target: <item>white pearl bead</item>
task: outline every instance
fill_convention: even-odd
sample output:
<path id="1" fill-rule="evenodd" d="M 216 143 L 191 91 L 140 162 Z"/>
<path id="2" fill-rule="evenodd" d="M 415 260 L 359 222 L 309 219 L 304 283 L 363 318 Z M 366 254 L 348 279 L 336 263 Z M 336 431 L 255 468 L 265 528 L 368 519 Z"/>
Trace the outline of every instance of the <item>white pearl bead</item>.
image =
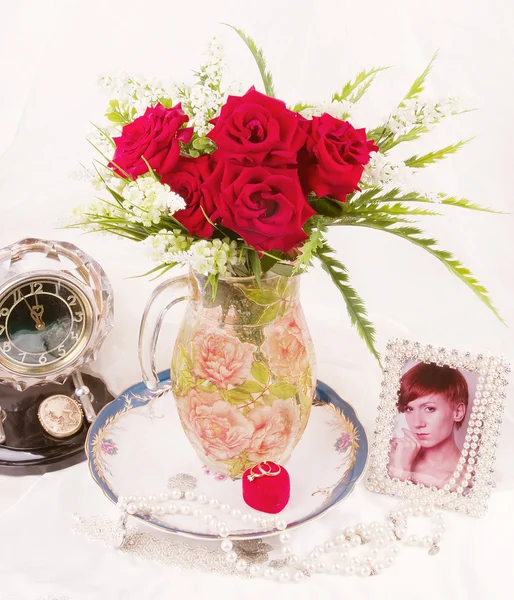
<path id="1" fill-rule="evenodd" d="M 351 546 L 353 547 L 357 547 L 361 545 L 361 538 L 357 535 L 352 535 L 349 541 Z"/>
<path id="2" fill-rule="evenodd" d="M 168 513 L 173 515 L 174 514 L 177 512 L 178 508 L 176 504 L 172 503 L 167 505 L 166 509 Z"/>
<path id="3" fill-rule="evenodd" d="M 208 502 L 208 498 L 206 495 L 202 494 L 200 494 L 197 498 L 197 499 L 200 503 L 205 504 Z"/>
<path id="4" fill-rule="evenodd" d="M 191 513 L 191 509 L 190 505 L 186 503 L 187 504 L 183 504 L 180 509 L 181 514 L 182 514 L 186 515 Z"/>
<path id="5" fill-rule="evenodd" d="M 140 501 L 138 504 L 138 509 L 141 510 L 146 510 L 148 505 L 147 504 L 145 501 Z"/>
<path id="6" fill-rule="evenodd" d="M 209 505 L 214 508 L 217 508 L 219 505 L 220 504 L 218 499 L 216 498 L 210 498 L 209 501 Z"/>
<path id="7" fill-rule="evenodd" d="M 334 546 L 335 546 L 333 542 L 329 541 L 324 544 L 324 548 L 325 552 L 329 552 L 333 550 Z"/>
<path id="8" fill-rule="evenodd" d="M 352 557 L 350 561 L 350 564 L 355 567 L 359 566 L 361 563 L 360 559 L 356 557 Z"/>
<path id="9" fill-rule="evenodd" d="M 165 507 L 161 505 L 157 507 L 156 511 L 155 511 L 158 516 L 162 516 L 166 514 L 166 512 Z"/>
<path id="10" fill-rule="evenodd" d="M 231 509 L 230 505 L 226 503 L 222 503 L 219 508 L 222 513 L 229 513 Z"/>
<path id="11" fill-rule="evenodd" d="M 407 531 L 405 527 L 397 527 L 395 531 L 396 531 L 396 535 L 400 538 L 403 538 Z"/>
<path id="12" fill-rule="evenodd" d="M 356 533 L 354 528 L 352 527 L 346 527 L 343 531 L 344 535 L 348 537 L 349 537 L 355 534 Z"/>
<path id="13" fill-rule="evenodd" d="M 230 563 L 234 563 L 238 560 L 238 556 L 236 552 L 232 551 L 230 551 L 226 553 L 225 557 L 226 561 Z"/>
<path id="14" fill-rule="evenodd" d="M 300 561 L 298 555 L 294 554 L 290 554 L 288 558 L 288 564 L 291 565 L 297 565 Z"/>
<path id="15" fill-rule="evenodd" d="M 303 572 L 301 571 L 296 571 L 294 575 L 294 580 L 297 582 L 299 582 L 303 580 L 305 576 Z"/>
<path id="16" fill-rule="evenodd" d="M 238 559 L 235 564 L 235 567 L 238 572 L 244 572 L 246 569 L 248 565 L 247 561 L 244 559 Z"/>
<path id="17" fill-rule="evenodd" d="M 417 535 L 413 534 L 411 535 L 409 535 L 407 539 L 407 543 L 410 545 L 417 545 L 419 542 L 419 538 Z"/>
<path id="18" fill-rule="evenodd" d="M 136 513 L 137 511 L 137 505 L 133 502 L 129 502 L 127 506 L 127 513 L 132 515 Z"/>
<path id="19" fill-rule="evenodd" d="M 156 507 L 157 509 L 156 505 L 150 504 L 152 505 L 149 505 L 147 510 L 151 513 L 155 513 L 156 511 Z"/>
<path id="20" fill-rule="evenodd" d="M 248 513 L 244 513 L 241 518 L 242 521 L 246 523 L 252 520 L 253 518 L 253 516 L 252 515 Z"/>
<path id="21" fill-rule="evenodd" d="M 318 562 L 316 566 L 316 571 L 320 573 L 326 572 L 327 568 L 327 565 L 323 562 Z"/>
<path id="22" fill-rule="evenodd" d="M 148 501 L 149 503 L 153 503 L 157 502 L 157 497 L 155 495 L 152 495 L 148 496 Z"/>
<path id="23" fill-rule="evenodd" d="M 290 534 L 286 532 L 284 532 L 279 535 L 279 541 L 282 543 L 286 543 L 290 541 Z"/>
<path id="24" fill-rule="evenodd" d="M 273 578 L 275 573 L 275 569 L 271 567 L 265 569 L 263 574 L 265 578 L 270 579 L 272 579 Z"/>
<path id="25" fill-rule="evenodd" d="M 371 568 L 368 566 L 370 565 L 363 565 L 359 570 L 359 574 L 366 577 L 370 575 L 371 573 Z"/>
<path id="26" fill-rule="evenodd" d="M 193 511 L 193 516 L 197 518 L 201 517 L 203 514 L 203 509 L 201 508 L 195 508 Z"/>
<path id="27" fill-rule="evenodd" d="M 391 566 L 394 562 L 394 557 L 392 556 L 386 556 L 384 560 L 386 566 Z"/>
<path id="28" fill-rule="evenodd" d="M 249 572 L 251 576 L 258 576 L 260 572 L 260 567 L 257 565 L 251 565 L 249 568 Z"/>
<path id="29" fill-rule="evenodd" d="M 344 542 L 346 538 L 345 537 L 344 535 L 338 534 L 334 539 L 334 543 L 337 545 L 339 545 Z"/>
<path id="30" fill-rule="evenodd" d="M 292 552 L 292 548 L 289 546 L 283 546 L 282 549 L 282 553 L 287 556 L 288 554 L 289 556 Z"/>
<path id="31" fill-rule="evenodd" d="M 241 518 L 241 511 L 238 509 L 232 509 L 231 513 L 232 517 L 237 518 L 235 519 Z"/>
<path id="32" fill-rule="evenodd" d="M 224 539 L 221 543 L 221 548 L 223 552 L 229 552 L 231 551 L 233 547 L 233 543 L 232 541 L 228 539 Z"/>
<path id="33" fill-rule="evenodd" d="M 331 565 L 330 569 L 332 573 L 336 573 L 336 574 L 340 572 L 342 568 L 338 563 L 335 563 Z"/>
<path id="34" fill-rule="evenodd" d="M 282 531 L 286 529 L 287 527 L 287 522 L 284 520 L 277 520 L 276 523 L 276 527 L 277 529 Z"/>
<path id="35" fill-rule="evenodd" d="M 228 527 L 222 527 L 218 529 L 218 532 L 221 537 L 228 537 L 228 536 L 230 533 Z"/>
<path id="36" fill-rule="evenodd" d="M 171 498 L 175 500 L 181 499 L 182 497 L 182 491 L 177 489 L 173 489 L 171 493 Z"/>
<path id="37" fill-rule="evenodd" d="M 344 573 L 348 575 L 353 575 L 355 572 L 356 571 L 355 566 L 351 565 L 347 565 L 349 566 L 344 567 Z"/>
<path id="38" fill-rule="evenodd" d="M 342 551 L 344 552 L 339 552 L 339 554 L 338 555 L 341 560 L 343 560 L 343 561 L 348 559 L 350 555 L 349 554 L 347 551 Z"/>
<path id="39" fill-rule="evenodd" d="M 187 490 L 185 493 L 185 499 L 191 501 L 195 500 L 196 499 L 196 495 L 194 491 L 190 490 Z"/>
<path id="40" fill-rule="evenodd" d="M 430 536 L 425 536 L 424 538 L 423 536 L 421 543 L 423 547 L 425 547 L 430 548 L 432 545 L 433 547 L 434 542 L 433 538 Z"/>
<path id="41" fill-rule="evenodd" d="M 159 500 L 162 502 L 167 502 L 169 499 L 169 495 L 167 492 L 163 492 L 159 494 Z"/>
<path id="42" fill-rule="evenodd" d="M 279 577 L 279 581 L 284 583 L 289 581 L 290 579 L 290 573 L 286 571 L 284 571 L 280 573 Z"/>

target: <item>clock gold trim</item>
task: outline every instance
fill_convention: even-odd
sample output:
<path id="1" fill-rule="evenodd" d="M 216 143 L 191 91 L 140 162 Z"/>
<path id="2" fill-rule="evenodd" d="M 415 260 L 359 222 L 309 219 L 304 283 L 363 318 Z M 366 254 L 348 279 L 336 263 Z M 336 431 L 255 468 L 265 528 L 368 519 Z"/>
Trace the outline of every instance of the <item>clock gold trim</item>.
<path id="1" fill-rule="evenodd" d="M 56 275 L 55 272 L 36 271 L 26 274 L 22 277 L 10 280 L 8 285 L 0 289 L 0 298 L 5 298 L 17 288 L 35 282 L 61 283 L 71 290 L 78 298 L 84 309 L 84 318 L 85 324 L 80 342 L 75 346 L 71 352 L 60 359 L 47 365 L 28 365 L 24 366 L 11 360 L 0 352 L 0 365 L 12 374 L 19 375 L 47 375 L 57 373 L 67 368 L 81 356 L 88 346 L 93 330 L 93 307 L 88 295 L 78 286 L 76 282 L 63 275 Z"/>

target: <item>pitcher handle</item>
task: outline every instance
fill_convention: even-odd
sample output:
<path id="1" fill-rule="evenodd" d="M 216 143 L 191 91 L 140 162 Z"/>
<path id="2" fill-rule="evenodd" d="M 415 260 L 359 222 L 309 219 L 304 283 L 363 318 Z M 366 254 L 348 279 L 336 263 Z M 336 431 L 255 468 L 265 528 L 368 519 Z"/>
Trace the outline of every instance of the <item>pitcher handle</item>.
<path id="1" fill-rule="evenodd" d="M 159 384 L 159 380 L 156 369 L 155 352 L 161 328 L 168 310 L 180 302 L 188 299 L 191 295 L 190 278 L 187 274 L 169 279 L 162 283 L 154 290 L 147 303 L 142 317 L 139 334 L 139 344 L 138 351 L 141 371 L 145 385 L 152 390 L 156 389 Z M 173 297 L 170 302 L 170 292 Z"/>

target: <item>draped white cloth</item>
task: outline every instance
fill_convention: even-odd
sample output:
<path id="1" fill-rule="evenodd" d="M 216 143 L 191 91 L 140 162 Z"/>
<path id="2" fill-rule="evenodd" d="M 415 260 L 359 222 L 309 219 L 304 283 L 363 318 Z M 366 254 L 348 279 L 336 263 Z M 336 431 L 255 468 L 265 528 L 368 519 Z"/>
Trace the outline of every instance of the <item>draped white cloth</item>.
<path id="1" fill-rule="evenodd" d="M 242 41 L 221 23 L 228 22 L 243 28 L 264 48 L 279 96 L 288 102 L 325 100 L 356 72 L 375 65 L 394 65 L 381 75 L 362 103 L 357 118 L 358 126 L 374 126 L 387 116 L 438 48 L 439 54 L 428 90 L 433 96 L 463 95 L 469 107 L 481 109 L 451 119 L 420 142 L 412 144 L 412 154 L 476 136 L 459 154 L 420 174 L 420 185 L 431 191 L 446 191 L 506 212 L 511 211 L 508 151 L 513 136 L 512 119 L 513 6 L 497 1 L 434 0 L 426 4 L 373 0 L 350 3 L 322 0 L 315 3 L 261 0 L 181 3 L 159 1 L 99 0 L 1 2 L 0 39 L 0 164 L 0 246 L 28 236 L 72 241 L 94 256 L 106 269 L 115 290 L 116 325 L 93 368 L 117 393 L 140 379 L 137 357 L 137 331 L 142 310 L 155 282 L 128 278 L 151 268 L 146 255 L 136 244 L 60 228 L 75 206 L 90 201 L 94 190 L 76 175 L 93 156 L 84 138 L 105 107 L 106 98 L 96 84 L 97 74 L 119 70 L 183 81 L 198 67 L 203 47 L 215 33 L 226 47 L 230 79 L 259 85 L 258 73 Z M 511 597 L 512 539 L 514 532 L 514 470 L 512 463 L 514 420 L 511 389 L 498 454 L 495 489 L 487 516 L 479 521 L 448 513 L 448 533 L 436 558 L 419 550 L 405 551 L 391 570 L 368 580 L 320 575 L 297 587 L 265 581 L 246 581 L 134 561 L 70 534 L 71 514 L 115 513 L 91 479 L 85 463 L 58 473 L 20 478 L 0 476 L 0 600 L 35 600 L 40 598 L 154 600 L 175 597 L 311 598 L 315 595 L 460 600 Z M 377 327 L 378 348 L 383 351 L 388 337 L 399 336 L 453 348 L 514 356 L 512 333 L 434 258 L 406 242 L 379 232 L 346 228 L 329 235 Z M 319 360 L 319 377 L 354 405 L 370 434 L 373 430 L 381 378 L 380 370 L 349 323 L 342 300 L 322 270 L 315 268 L 303 280 L 302 299 Z M 471 212 L 448 208 L 443 219 L 427 219 L 426 230 L 460 258 L 487 288 L 506 323 L 514 324 L 513 216 Z M 368 492 L 361 482 L 355 492 L 330 515 L 312 525 L 313 536 L 321 536 L 341 526 L 382 518 L 395 501 Z M 178 309 L 169 319 L 158 356 L 159 368 L 166 369 L 180 313 Z"/>

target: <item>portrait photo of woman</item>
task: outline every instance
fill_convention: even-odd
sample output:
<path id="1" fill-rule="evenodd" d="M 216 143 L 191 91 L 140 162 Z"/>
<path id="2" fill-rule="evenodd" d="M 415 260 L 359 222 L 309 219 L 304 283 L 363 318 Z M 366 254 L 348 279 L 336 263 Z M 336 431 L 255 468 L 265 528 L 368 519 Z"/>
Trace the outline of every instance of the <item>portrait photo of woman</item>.
<path id="1" fill-rule="evenodd" d="M 461 453 L 470 412 L 476 377 L 475 373 L 432 363 L 417 362 L 412 365 L 412 361 L 405 368 L 401 381 L 396 405 L 398 412 L 389 454 L 388 473 L 391 478 L 440 488 L 449 483 L 452 490 L 462 484 L 450 480 L 457 467 Z"/>

